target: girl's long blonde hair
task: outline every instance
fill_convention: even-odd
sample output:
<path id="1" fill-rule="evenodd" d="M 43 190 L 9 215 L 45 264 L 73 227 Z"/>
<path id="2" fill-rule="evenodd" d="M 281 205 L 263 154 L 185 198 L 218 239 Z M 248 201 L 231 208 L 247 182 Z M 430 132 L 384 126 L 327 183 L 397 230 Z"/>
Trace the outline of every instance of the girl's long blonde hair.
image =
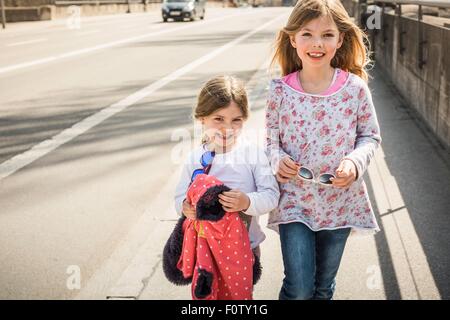
<path id="1" fill-rule="evenodd" d="M 331 61 L 331 67 L 338 68 L 356 74 L 367 82 L 369 78 L 365 67 L 370 63 L 370 59 L 368 55 L 370 43 L 365 33 L 352 21 L 347 12 L 339 0 L 299 0 L 291 14 L 285 27 L 279 31 L 275 44 L 275 50 L 271 64 L 272 70 L 277 62 L 281 68 L 282 77 L 296 71 L 302 69 L 302 63 L 298 56 L 296 49 L 292 47 L 290 40 L 290 36 L 294 36 L 305 24 L 317 18 L 324 17 L 331 17 L 335 23 L 340 33 L 343 33 L 343 42 L 341 47 L 337 50 L 335 55 Z"/>

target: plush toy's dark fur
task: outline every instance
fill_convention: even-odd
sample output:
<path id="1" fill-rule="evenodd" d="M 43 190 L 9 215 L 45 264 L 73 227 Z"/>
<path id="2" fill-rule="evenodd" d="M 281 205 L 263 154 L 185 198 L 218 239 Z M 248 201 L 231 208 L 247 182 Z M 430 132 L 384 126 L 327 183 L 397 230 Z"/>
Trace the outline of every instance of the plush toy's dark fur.
<path id="1" fill-rule="evenodd" d="M 253 265 L 253 285 L 255 285 L 260 279 L 262 272 L 262 267 L 260 262 L 260 258 L 256 255 L 254 254 L 255 261 Z"/>
<path id="2" fill-rule="evenodd" d="M 186 218 L 183 215 L 178 221 L 174 229 L 166 243 L 163 252 L 163 270 L 167 279 L 176 285 L 187 285 L 191 283 L 193 277 L 184 278 L 182 271 L 177 268 L 177 264 L 181 254 L 183 242 L 183 231 L 182 229 L 183 223 Z"/>
<path id="3" fill-rule="evenodd" d="M 219 201 L 218 195 L 223 192 L 231 190 L 230 188 L 224 185 L 218 185 L 207 189 L 207 190 L 201 197 L 197 203 L 196 207 L 196 211 L 197 219 L 201 220 L 216 221 L 220 220 L 224 216 L 225 212 L 222 205 Z"/>
<path id="4" fill-rule="evenodd" d="M 195 296 L 199 299 L 201 299 L 205 298 L 209 295 L 211 294 L 213 278 L 213 274 L 206 270 L 198 268 L 198 274 L 197 283 L 194 292 Z"/>

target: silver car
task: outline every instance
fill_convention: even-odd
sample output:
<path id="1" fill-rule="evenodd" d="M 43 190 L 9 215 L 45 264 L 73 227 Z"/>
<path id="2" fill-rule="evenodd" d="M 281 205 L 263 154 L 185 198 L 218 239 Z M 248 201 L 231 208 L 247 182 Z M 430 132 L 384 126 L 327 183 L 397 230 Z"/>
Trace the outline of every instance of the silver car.
<path id="1" fill-rule="evenodd" d="M 162 17 L 164 22 L 167 22 L 169 18 L 173 19 L 177 21 L 188 19 L 193 21 L 197 18 L 204 19 L 205 15 L 205 8 L 206 0 L 164 0 L 162 4 Z"/>

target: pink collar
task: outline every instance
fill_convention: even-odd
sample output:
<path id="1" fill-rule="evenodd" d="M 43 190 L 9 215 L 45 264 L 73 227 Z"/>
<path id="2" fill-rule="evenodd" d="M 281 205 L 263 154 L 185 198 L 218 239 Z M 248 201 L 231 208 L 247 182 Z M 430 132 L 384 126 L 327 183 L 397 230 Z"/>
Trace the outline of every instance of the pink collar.
<path id="1" fill-rule="evenodd" d="M 331 85 L 323 92 L 319 95 L 329 95 L 339 90 L 345 83 L 348 77 L 349 73 L 339 68 L 335 68 L 335 71 Z M 298 70 L 283 77 L 281 80 L 291 87 L 296 90 L 305 93 L 305 92 L 300 83 L 298 77 Z"/>

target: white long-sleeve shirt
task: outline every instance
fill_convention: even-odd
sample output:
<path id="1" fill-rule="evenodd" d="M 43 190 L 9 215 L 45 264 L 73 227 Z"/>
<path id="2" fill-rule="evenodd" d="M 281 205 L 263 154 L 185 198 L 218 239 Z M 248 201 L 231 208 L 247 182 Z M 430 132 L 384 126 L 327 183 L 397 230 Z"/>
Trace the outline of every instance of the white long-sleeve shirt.
<path id="1" fill-rule="evenodd" d="M 216 153 L 209 174 L 218 178 L 227 186 L 232 189 L 236 189 L 246 193 L 250 200 L 250 207 L 244 212 L 252 217 L 249 229 L 249 235 L 252 249 L 257 246 L 266 238 L 259 224 L 259 216 L 268 213 L 272 210 L 277 207 L 280 195 L 278 184 L 273 174 L 267 157 L 263 149 L 241 138 L 239 138 L 234 147 L 229 151 L 225 153 Z M 195 169 L 202 168 L 200 161 L 202 154 L 208 150 L 202 145 L 192 151 L 185 162 L 178 185 L 175 192 L 175 208 L 178 215 L 182 216 L 182 204 L 186 196 L 186 193 L 190 183 L 192 174 Z"/>

